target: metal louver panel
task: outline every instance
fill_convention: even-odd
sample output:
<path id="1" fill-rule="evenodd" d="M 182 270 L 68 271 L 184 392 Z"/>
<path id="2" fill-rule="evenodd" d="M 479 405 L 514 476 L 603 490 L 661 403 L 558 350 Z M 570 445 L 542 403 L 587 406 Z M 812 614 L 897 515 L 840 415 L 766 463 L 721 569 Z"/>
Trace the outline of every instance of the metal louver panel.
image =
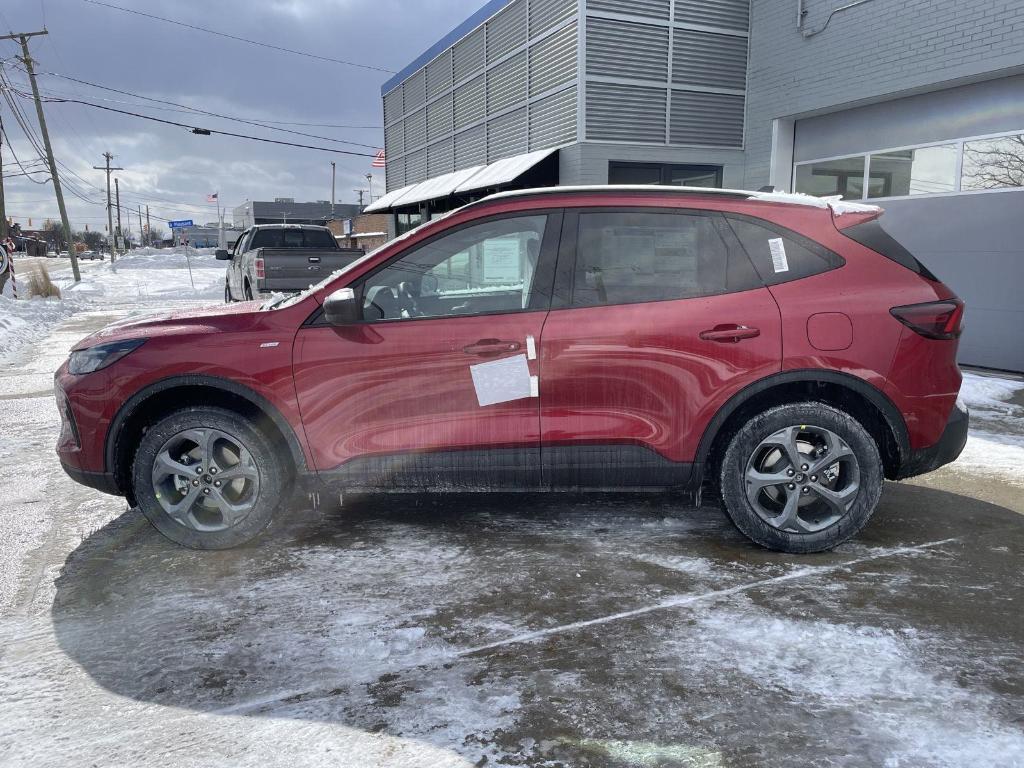
<path id="1" fill-rule="evenodd" d="M 744 31 L 749 30 L 749 12 L 750 0 L 676 0 L 675 9 L 675 21 L 682 23 L 700 24 Z"/>
<path id="2" fill-rule="evenodd" d="M 384 96 L 384 110 L 385 124 L 390 124 L 401 118 L 404 114 L 403 97 L 403 86 L 398 86 Z"/>
<path id="3" fill-rule="evenodd" d="M 427 139 L 426 128 L 426 114 L 425 110 L 421 109 L 419 111 L 408 116 L 404 122 L 405 130 L 405 147 L 406 151 L 412 150 L 420 147 L 425 144 Z"/>
<path id="4" fill-rule="evenodd" d="M 587 19 L 587 74 L 655 80 L 663 82 L 668 79 L 669 32 L 667 28 L 641 24 L 592 18 Z"/>
<path id="5" fill-rule="evenodd" d="M 450 134 L 454 129 L 453 95 L 450 93 L 427 105 L 427 131 L 428 141 Z"/>
<path id="6" fill-rule="evenodd" d="M 525 101 L 527 96 L 527 53 L 524 51 L 491 69 L 487 75 L 487 108 L 489 114 L 494 114 L 514 105 Z"/>
<path id="7" fill-rule="evenodd" d="M 407 155 L 406 154 L 405 183 L 408 184 L 417 183 L 427 178 L 427 156 L 426 149 L 422 149 Z"/>
<path id="8" fill-rule="evenodd" d="M 452 50 L 454 77 L 454 81 L 457 83 L 475 74 L 484 67 L 485 62 L 484 57 L 484 29 L 481 27 L 455 45 Z"/>
<path id="9" fill-rule="evenodd" d="M 431 178 L 454 171 L 454 140 L 450 138 L 431 145 L 427 148 L 427 178 Z"/>
<path id="10" fill-rule="evenodd" d="M 388 126 L 385 131 L 385 148 L 387 156 L 397 156 L 404 153 L 405 149 L 404 134 L 404 123 L 399 121 Z"/>
<path id="11" fill-rule="evenodd" d="M 390 192 L 405 186 L 405 158 L 403 157 L 387 161 L 385 172 L 386 178 L 386 191 Z"/>
<path id="12" fill-rule="evenodd" d="M 499 159 L 525 153 L 527 149 L 527 111 L 525 107 L 487 122 L 487 162 L 491 163 Z"/>
<path id="13" fill-rule="evenodd" d="M 406 80 L 404 84 L 404 102 L 406 113 L 410 112 L 424 104 L 425 100 L 425 71 L 421 69 Z"/>
<path id="14" fill-rule="evenodd" d="M 529 151 L 557 146 L 573 141 L 577 134 L 577 89 L 576 86 L 534 102 L 530 106 L 529 127 Z"/>
<path id="15" fill-rule="evenodd" d="M 529 21 L 531 38 L 552 27 L 574 14 L 577 8 L 577 0 L 530 0 Z"/>
<path id="16" fill-rule="evenodd" d="M 670 0 L 588 0 L 587 4 L 588 10 L 610 12 L 648 17 L 667 20 L 670 14 Z"/>
<path id="17" fill-rule="evenodd" d="M 747 56 L 747 38 L 677 29 L 673 40 L 673 83 L 713 87 L 744 89 L 746 82 Z"/>
<path id="18" fill-rule="evenodd" d="M 453 86 L 452 53 L 449 49 L 426 66 L 426 93 L 428 99 L 433 98 Z"/>
<path id="19" fill-rule="evenodd" d="M 615 85 L 591 82 L 586 88 L 586 135 L 588 139 L 666 143 L 665 125 L 667 89 Z"/>
<path id="20" fill-rule="evenodd" d="M 526 13 L 526 0 L 516 0 L 486 23 L 487 36 L 486 57 L 488 63 L 495 61 L 526 42 L 527 38 Z"/>
<path id="21" fill-rule="evenodd" d="M 486 164 L 486 125 L 480 125 L 455 136 L 455 170 L 460 170 Z"/>
<path id="22" fill-rule="evenodd" d="M 743 142 L 744 116 L 744 96 L 673 90 L 672 95 L 670 133 L 670 143 L 708 146 L 741 147 Z"/>
<path id="23" fill-rule="evenodd" d="M 530 64 L 530 96 L 542 93 L 575 78 L 577 74 L 577 24 L 573 23 L 531 47 L 529 54 Z"/>
<path id="24" fill-rule="evenodd" d="M 483 75 L 457 88 L 454 92 L 454 113 L 456 129 L 467 126 L 485 117 L 485 79 Z"/>

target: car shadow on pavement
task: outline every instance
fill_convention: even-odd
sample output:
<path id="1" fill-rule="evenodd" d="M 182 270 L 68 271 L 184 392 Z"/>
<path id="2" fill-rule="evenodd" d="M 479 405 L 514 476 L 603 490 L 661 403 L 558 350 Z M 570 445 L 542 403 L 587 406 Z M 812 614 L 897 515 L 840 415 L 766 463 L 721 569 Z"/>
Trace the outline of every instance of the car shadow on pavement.
<path id="1" fill-rule="evenodd" d="M 973 499 L 918 486 L 889 484 L 878 512 L 861 537 L 836 552 L 803 558 L 767 552 L 748 544 L 715 507 L 684 511 L 664 497 L 533 495 L 347 498 L 344 508 L 324 515 L 299 509 L 252 546 L 224 552 L 193 552 L 168 543 L 133 510 L 92 534 L 66 559 L 51 612 L 59 645 L 97 684 L 128 699 L 206 713 L 305 719 L 412 738 L 454 750 L 469 760 L 531 765 L 553 760 L 575 765 L 786 765 L 858 754 L 862 764 L 880 764 L 894 755 L 912 758 L 921 738 L 985 747 L 970 739 L 1013 727 L 1024 699 L 1021 554 L 1024 550 L 1024 516 Z"/>

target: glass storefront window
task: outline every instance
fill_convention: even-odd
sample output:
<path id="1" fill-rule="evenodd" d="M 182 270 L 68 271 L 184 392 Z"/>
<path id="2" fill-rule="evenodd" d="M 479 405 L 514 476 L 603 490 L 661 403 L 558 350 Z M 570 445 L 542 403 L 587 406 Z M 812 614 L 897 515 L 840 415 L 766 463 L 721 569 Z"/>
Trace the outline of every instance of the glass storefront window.
<path id="1" fill-rule="evenodd" d="M 795 191 L 818 197 L 839 195 L 848 200 L 862 199 L 864 191 L 864 155 L 849 158 L 805 164 L 797 166 Z"/>
<path id="2" fill-rule="evenodd" d="M 964 146 L 963 166 L 961 182 L 961 189 L 965 191 L 1024 187 L 1024 133 L 1018 135 L 966 142 Z"/>
<path id="3" fill-rule="evenodd" d="M 957 144 L 944 145 L 874 154 L 869 157 L 869 178 L 868 197 L 872 198 L 955 192 L 956 186 Z"/>

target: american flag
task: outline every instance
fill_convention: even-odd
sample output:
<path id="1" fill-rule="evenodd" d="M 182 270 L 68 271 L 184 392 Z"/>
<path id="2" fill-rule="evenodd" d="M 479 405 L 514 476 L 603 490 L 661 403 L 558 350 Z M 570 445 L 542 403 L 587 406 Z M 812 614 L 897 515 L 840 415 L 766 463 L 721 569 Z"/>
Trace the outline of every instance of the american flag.
<path id="1" fill-rule="evenodd" d="M 375 158 L 371 164 L 371 167 L 376 168 L 385 168 L 386 165 L 385 150 L 381 149 L 377 154 Z"/>
<path id="2" fill-rule="evenodd" d="M 207 202 L 217 202 L 219 199 L 219 193 L 214 193 L 207 196 Z"/>

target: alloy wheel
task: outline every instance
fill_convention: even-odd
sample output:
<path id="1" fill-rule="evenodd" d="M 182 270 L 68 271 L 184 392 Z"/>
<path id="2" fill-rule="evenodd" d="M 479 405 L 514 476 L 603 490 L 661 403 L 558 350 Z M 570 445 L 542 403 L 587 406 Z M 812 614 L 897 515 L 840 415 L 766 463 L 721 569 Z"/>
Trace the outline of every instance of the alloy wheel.
<path id="1" fill-rule="evenodd" d="M 860 492 L 860 467 L 852 449 L 839 435 L 825 428 L 807 425 L 793 426 L 780 430 L 761 441 L 750 457 L 745 473 L 746 495 L 753 509 L 764 522 L 781 531 L 800 534 L 814 533 L 830 527 L 847 515 Z"/>
<path id="2" fill-rule="evenodd" d="M 195 531 L 210 532 L 226 530 L 242 523 L 253 509 L 259 496 L 260 474 L 251 453 L 240 440 L 222 431 L 213 429 L 191 429 L 176 434 L 161 447 L 153 463 L 152 480 L 156 498 L 165 512 L 178 523 Z"/>

